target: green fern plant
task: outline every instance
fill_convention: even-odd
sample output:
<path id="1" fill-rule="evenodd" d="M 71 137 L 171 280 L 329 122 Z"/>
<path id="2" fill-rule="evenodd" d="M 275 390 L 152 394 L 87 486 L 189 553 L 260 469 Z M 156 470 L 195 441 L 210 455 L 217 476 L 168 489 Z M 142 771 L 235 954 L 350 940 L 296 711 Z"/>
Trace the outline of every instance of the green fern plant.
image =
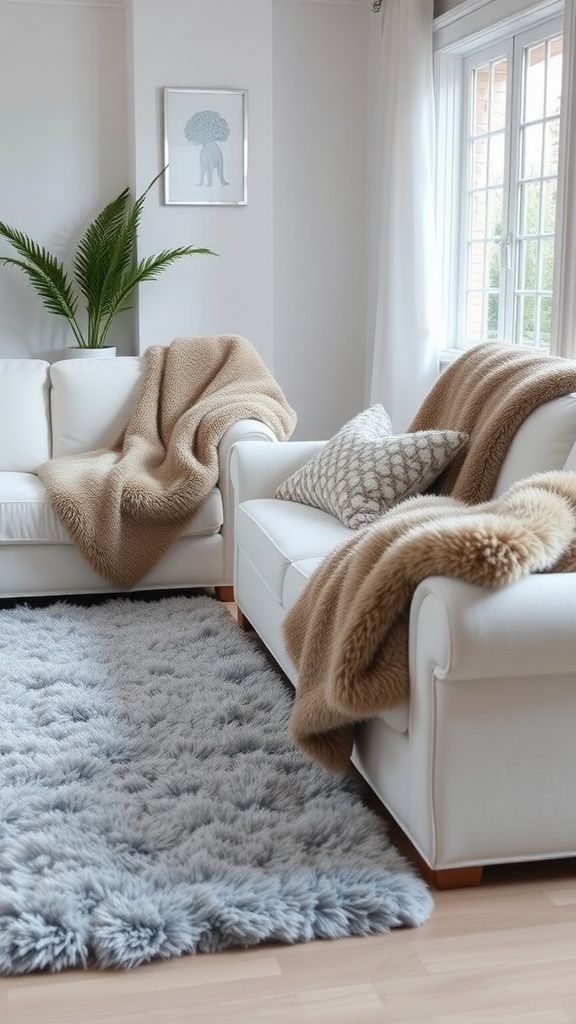
<path id="1" fill-rule="evenodd" d="M 100 348 L 104 346 L 113 318 L 130 307 L 135 288 L 143 282 L 153 280 L 178 259 L 191 255 L 216 255 L 211 249 L 185 246 L 165 250 L 156 255 L 137 260 L 136 243 L 140 219 L 147 194 L 164 172 L 165 167 L 135 201 L 131 201 L 130 189 L 126 188 L 102 210 L 88 227 L 78 243 L 71 274 L 57 258 L 21 231 L 0 222 L 0 235 L 11 243 L 19 257 L 0 257 L 0 264 L 16 267 L 23 271 L 49 311 L 67 320 L 72 330 L 77 346 L 81 348 Z M 85 325 L 77 319 L 81 295 L 84 299 Z"/>

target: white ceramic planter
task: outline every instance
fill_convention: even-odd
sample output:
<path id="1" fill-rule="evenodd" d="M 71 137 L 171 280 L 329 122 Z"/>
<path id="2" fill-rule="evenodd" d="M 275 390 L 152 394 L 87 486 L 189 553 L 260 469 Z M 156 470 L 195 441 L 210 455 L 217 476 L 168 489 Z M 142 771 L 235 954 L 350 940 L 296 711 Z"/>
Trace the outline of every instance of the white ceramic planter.
<path id="1" fill-rule="evenodd" d="M 116 356 L 116 347 L 110 346 L 104 346 L 100 348 L 91 348 L 69 347 L 66 351 L 66 358 L 71 359 L 95 359 L 112 358 Z"/>

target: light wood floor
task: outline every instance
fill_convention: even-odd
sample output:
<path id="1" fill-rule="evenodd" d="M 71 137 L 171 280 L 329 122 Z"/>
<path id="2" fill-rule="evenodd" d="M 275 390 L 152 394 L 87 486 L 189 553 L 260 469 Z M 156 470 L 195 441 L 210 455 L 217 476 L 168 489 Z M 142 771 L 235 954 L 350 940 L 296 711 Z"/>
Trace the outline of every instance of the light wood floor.
<path id="1" fill-rule="evenodd" d="M 295 1024 L 299 1022 L 350 1024 L 576 1024 L 576 860 L 487 869 L 479 888 L 435 893 L 436 907 L 430 920 L 419 929 L 396 930 L 384 936 L 286 946 L 274 945 L 156 963 L 130 972 L 69 971 L 54 975 L 39 974 L 20 978 L 0 978 L 0 1024 L 206 1024 Z M 402 839 L 391 829 L 399 846 Z"/>

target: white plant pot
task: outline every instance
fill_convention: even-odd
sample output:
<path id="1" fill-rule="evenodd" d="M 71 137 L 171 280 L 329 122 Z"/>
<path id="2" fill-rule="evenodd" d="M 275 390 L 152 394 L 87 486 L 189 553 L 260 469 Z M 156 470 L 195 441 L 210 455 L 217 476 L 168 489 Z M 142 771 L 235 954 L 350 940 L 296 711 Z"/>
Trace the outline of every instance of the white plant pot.
<path id="1" fill-rule="evenodd" d="M 95 359 L 112 358 L 116 356 L 116 347 L 110 346 L 105 346 L 98 348 L 68 347 L 66 351 L 66 358 L 71 359 Z"/>

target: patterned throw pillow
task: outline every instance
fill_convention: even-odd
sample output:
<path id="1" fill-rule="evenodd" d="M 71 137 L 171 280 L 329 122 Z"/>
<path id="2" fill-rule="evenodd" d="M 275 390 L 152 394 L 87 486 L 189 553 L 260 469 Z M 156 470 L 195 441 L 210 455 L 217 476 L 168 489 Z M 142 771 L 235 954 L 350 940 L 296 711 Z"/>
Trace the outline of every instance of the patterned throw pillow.
<path id="1" fill-rule="evenodd" d="M 392 435 L 390 419 L 382 405 L 374 405 L 359 414 L 341 428 L 322 450 L 278 487 L 274 496 L 319 508 L 334 515 L 346 526 L 356 529 L 370 524 L 398 502 L 427 488 L 468 441 L 468 434 L 450 430 L 434 430 Z"/>

